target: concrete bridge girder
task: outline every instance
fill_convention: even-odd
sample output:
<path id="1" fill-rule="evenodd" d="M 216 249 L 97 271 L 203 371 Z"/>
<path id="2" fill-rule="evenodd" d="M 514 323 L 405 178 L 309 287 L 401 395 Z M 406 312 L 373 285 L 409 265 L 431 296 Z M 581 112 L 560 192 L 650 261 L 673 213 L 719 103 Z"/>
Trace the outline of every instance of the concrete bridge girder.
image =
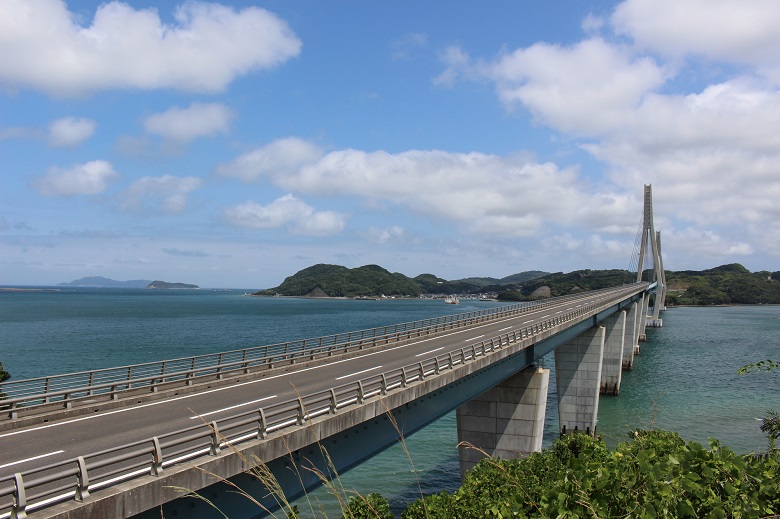
<path id="1" fill-rule="evenodd" d="M 196 491 L 219 506 L 232 519 L 257 516 L 261 511 L 248 499 L 233 499 L 237 485 L 270 509 L 278 508 L 279 502 L 251 469 L 256 465 L 264 466 L 276 477 L 289 500 L 322 483 L 319 473 L 326 475 L 342 472 L 397 442 L 399 437 L 411 434 L 431 422 L 533 365 L 536 360 L 632 305 L 639 295 L 605 308 L 596 313 L 550 327 L 533 336 L 502 347 L 484 356 L 408 384 L 405 388 L 368 398 L 363 403 L 306 421 L 305 425 L 270 433 L 266 439 L 245 442 L 235 446 L 223 446 L 220 452 L 186 465 L 171 466 L 156 476 L 146 476 L 94 493 L 83 503 L 69 502 L 51 506 L 42 517 L 128 517 L 140 514 L 144 517 L 160 517 L 160 505 L 166 517 L 208 517 L 214 510 L 200 499 L 181 499 L 181 489 Z M 537 423 L 544 424 L 543 416 L 536 411 L 531 431 L 539 431 Z M 538 388 L 537 401 L 543 393 L 544 384 L 530 383 Z M 595 378 L 596 398 L 601 376 Z M 224 483 L 221 478 L 228 478 L 231 484 Z"/>

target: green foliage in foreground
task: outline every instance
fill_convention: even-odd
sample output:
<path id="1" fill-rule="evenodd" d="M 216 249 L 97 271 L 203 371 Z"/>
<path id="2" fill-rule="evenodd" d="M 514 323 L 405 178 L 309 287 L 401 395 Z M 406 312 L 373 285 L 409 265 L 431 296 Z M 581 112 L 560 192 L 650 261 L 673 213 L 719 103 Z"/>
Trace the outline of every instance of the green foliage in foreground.
<path id="1" fill-rule="evenodd" d="M 708 449 L 696 442 L 685 442 L 677 433 L 661 431 L 637 431 L 631 440 L 620 444 L 611 452 L 600 439 L 580 434 L 559 439 L 550 449 L 521 460 L 484 460 L 469 473 L 460 489 L 451 494 L 443 493 L 415 501 L 402 514 L 402 519 L 545 517 L 573 518 L 640 517 L 761 517 L 780 513 L 780 456 L 775 451 L 763 456 L 739 455 L 712 439 Z"/>

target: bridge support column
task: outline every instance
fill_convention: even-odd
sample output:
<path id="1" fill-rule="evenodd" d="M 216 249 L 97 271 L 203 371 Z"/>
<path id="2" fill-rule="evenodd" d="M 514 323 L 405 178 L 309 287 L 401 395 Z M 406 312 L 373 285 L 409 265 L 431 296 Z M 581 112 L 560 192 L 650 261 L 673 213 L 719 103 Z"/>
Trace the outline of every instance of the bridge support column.
<path id="1" fill-rule="evenodd" d="M 459 443 L 470 443 L 473 447 L 460 445 L 459 449 L 461 480 L 485 455 L 502 458 L 515 458 L 520 455 L 541 451 L 550 371 L 546 369 L 530 366 L 505 380 L 457 409 L 456 414 Z"/>
<path id="2" fill-rule="evenodd" d="M 562 434 L 577 432 L 585 432 L 589 434 L 595 434 L 598 410 L 599 394 L 606 333 L 605 326 L 594 326 L 577 337 L 555 350 L 556 382 L 557 386 L 560 430 Z"/>
<path id="3" fill-rule="evenodd" d="M 622 367 L 624 346 L 626 330 L 626 311 L 621 311 L 606 319 L 602 324 L 606 329 L 606 333 L 601 378 L 601 385 L 600 390 L 601 394 L 619 395 L 622 376 Z"/>
<path id="4" fill-rule="evenodd" d="M 646 342 L 646 329 L 649 305 L 650 295 L 645 293 L 642 300 L 642 305 L 641 318 L 639 321 L 638 334 L 635 351 L 635 354 L 639 354 L 640 352 L 639 342 Z"/>
<path id="5" fill-rule="evenodd" d="M 637 330 L 640 317 L 640 309 L 641 301 L 632 304 L 627 314 L 622 363 L 623 370 L 633 370 L 634 356 L 637 343 L 638 334 Z"/>

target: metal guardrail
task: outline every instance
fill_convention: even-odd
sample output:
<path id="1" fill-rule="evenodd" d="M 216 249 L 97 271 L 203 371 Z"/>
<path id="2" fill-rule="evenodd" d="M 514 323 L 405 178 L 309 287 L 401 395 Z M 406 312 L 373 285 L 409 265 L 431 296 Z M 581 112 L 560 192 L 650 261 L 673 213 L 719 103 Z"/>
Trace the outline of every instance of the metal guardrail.
<path id="1" fill-rule="evenodd" d="M 403 341 L 420 335 L 440 333 L 457 328 L 528 312 L 556 304 L 575 296 L 565 296 L 536 302 L 523 303 L 375 328 L 249 348 L 161 361 L 5 382 L 0 385 L 0 391 L 4 396 L 0 401 L 1 418 L 16 419 L 23 413 L 27 415 L 57 409 L 71 409 L 75 403 L 117 400 L 126 393 L 153 392 L 178 386 L 188 386 L 208 380 L 223 378 L 234 374 L 273 368 L 280 363 L 293 364 L 302 360 L 313 360 Z M 615 288 L 588 292 L 594 294 Z"/>
<path id="2" fill-rule="evenodd" d="M 591 315 L 619 299 L 606 296 L 579 308 L 534 324 L 396 369 L 367 377 L 360 380 L 269 406 L 238 414 L 210 423 L 204 423 L 136 442 L 0 478 L 0 519 L 23 517 L 29 512 L 69 500 L 84 501 L 92 492 L 135 478 L 161 475 L 167 467 L 180 464 L 202 456 L 217 456 L 224 447 L 267 438 L 269 434 L 291 427 L 303 426 L 306 422 L 320 416 L 337 414 L 341 409 L 361 404 L 367 399 L 385 394 L 466 363 L 585 315 Z M 633 290 L 619 291 L 620 300 L 644 289 L 635 285 Z"/>

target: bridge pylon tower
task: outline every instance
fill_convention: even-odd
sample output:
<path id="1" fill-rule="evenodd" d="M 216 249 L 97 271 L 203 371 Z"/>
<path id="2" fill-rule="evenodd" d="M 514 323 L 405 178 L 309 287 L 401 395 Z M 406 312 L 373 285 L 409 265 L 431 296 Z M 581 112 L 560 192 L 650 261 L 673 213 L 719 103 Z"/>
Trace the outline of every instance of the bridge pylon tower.
<path id="1" fill-rule="evenodd" d="M 652 185 L 644 185 L 644 205 L 643 220 L 637 272 L 637 282 L 641 281 L 644 273 L 644 263 L 648 250 L 649 245 L 653 269 L 652 280 L 658 283 L 654 300 L 652 316 L 647 316 L 648 326 L 661 326 L 662 322 L 658 313 L 665 308 L 666 282 L 661 255 L 661 249 L 660 232 L 656 232 L 654 228 L 652 200 Z"/>

